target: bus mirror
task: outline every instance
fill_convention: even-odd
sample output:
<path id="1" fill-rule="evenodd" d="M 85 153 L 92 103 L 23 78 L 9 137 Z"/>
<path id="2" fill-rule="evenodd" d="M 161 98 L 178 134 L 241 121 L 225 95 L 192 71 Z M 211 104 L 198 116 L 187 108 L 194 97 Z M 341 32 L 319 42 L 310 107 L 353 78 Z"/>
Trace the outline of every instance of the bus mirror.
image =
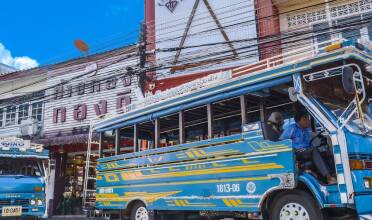
<path id="1" fill-rule="evenodd" d="M 348 66 L 344 66 L 342 72 L 342 80 L 343 88 L 346 93 L 351 95 L 355 94 L 355 89 L 353 75 L 354 75 L 354 71 L 352 67 Z"/>
<path id="2" fill-rule="evenodd" d="M 294 88 L 293 87 L 289 87 L 291 88 L 288 88 L 289 99 L 293 102 L 297 102 L 298 101 L 297 94 Z"/>
<path id="3" fill-rule="evenodd" d="M 257 123 L 245 124 L 242 126 L 242 130 L 243 132 L 247 132 L 252 131 L 259 130 L 261 129 L 260 124 L 259 122 L 255 122 Z"/>

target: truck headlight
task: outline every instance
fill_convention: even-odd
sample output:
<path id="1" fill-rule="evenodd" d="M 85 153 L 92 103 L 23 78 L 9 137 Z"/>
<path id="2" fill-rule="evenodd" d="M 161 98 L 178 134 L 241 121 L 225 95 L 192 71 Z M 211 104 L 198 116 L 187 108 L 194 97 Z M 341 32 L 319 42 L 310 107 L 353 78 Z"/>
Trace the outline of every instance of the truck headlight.
<path id="1" fill-rule="evenodd" d="M 37 205 L 40 206 L 44 205 L 43 204 L 43 201 L 40 199 L 37 200 Z"/>
<path id="2" fill-rule="evenodd" d="M 30 201 L 30 205 L 34 206 L 36 204 L 36 200 L 32 199 Z"/>
<path id="3" fill-rule="evenodd" d="M 367 189 L 372 189 L 372 177 L 365 177 L 364 180 L 364 187 Z"/>

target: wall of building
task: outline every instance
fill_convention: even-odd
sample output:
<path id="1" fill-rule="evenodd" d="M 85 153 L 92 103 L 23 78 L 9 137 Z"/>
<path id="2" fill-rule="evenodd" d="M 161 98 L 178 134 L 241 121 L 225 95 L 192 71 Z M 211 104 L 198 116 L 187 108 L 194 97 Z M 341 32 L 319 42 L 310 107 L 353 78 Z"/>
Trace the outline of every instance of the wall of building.
<path id="1" fill-rule="evenodd" d="M 180 52 L 175 51 L 169 52 L 156 52 L 156 65 L 162 64 L 167 65 L 175 64 L 177 68 L 157 71 L 157 78 L 164 78 L 177 75 L 190 74 L 203 71 L 214 70 L 227 67 L 233 67 L 258 61 L 257 40 L 254 0 L 248 0 L 244 1 L 238 0 L 216 0 L 212 1 L 208 0 L 156 0 L 154 1 L 146 1 L 146 8 L 155 7 L 155 18 L 151 18 L 151 10 L 146 9 L 147 14 L 146 21 L 151 26 L 151 21 L 155 21 L 155 41 L 156 49 L 176 48 L 180 46 L 187 47 L 196 46 L 206 44 L 213 44 L 208 46 L 182 49 Z M 222 57 L 226 59 L 218 63 L 210 63 L 211 59 L 213 62 Z M 225 33 L 221 33 L 221 29 L 218 24 L 222 26 Z M 191 63 L 195 64 L 193 67 L 185 65 Z M 151 32 L 148 37 L 151 41 Z M 231 40 L 233 43 L 226 43 Z M 214 43 L 223 43 L 214 45 Z"/>
<path id="2" fill-rule="evenodd" d="M 34 74 L 34 71 L 30 70 L 22 71 L 21 72 L 9 73 L 0 77 L 0 136 L 22 136 L 21 127 L 26 126 L 22 120 L 28 120 L 27 124 L 35 130 L 31 136 L 38 135 L 42 128 L 43 110 L 42 112 L 43 104 L 43 99 L 44 93 L 38 91 L 45 89 L 47 85 L 47 79 L 46 74 Z M 21 77 L 17 77 L 17 75 L 24 75 Z"/>
<path id="3" fill-rule="evenodd" d="M 89 126 L 90 121 L 97 118 L 98 115 L 108 113 L 116 113 L 118 108 L 123 107 L 130 102 L 135 102 L 140 91 L 137 85 L 137 77 L 128 77 L 126 74 L 126 67 L 135 65 L 139 62 L 137 58 L 129 58 L 119 62 L 115 62 L 115 60 L 122 59 L 127 55 L 118 55 L 107 58 L 72 66 L 68 70 L 64 69 L 58 69 L 48 72 L 48 87 L 53 88 L 47 90 L 46 96 L 50 99 L 45 105 L 44 137 L 50 145 L 81 143 L 86 143 Z M 87 74 L 86 73 L 97 68 L 93 73 Z M 58 85 L 62 82 L 65 82 L 64 86 Z M 82 75 L 85 77 L 75 78 Z"/>
<path id="4" fill-rule="evenodd" d="M 316 44 L 332 39 L 343 38 L 355 39 L 363 41 L 372 41 L 372 24 L 367 24 L 359 26 L 351 25 L 354 22 L 363 21 L 366 23 L 371 23 L 372 2 L 364 0 L 344 1 L 343 0 L 326 2 L 327 1 L 319 1 L 315 0 L 311 1 L 306 1 L 299 5 L 297 1 L 278 1 L 274 0 L 274 1 L 279 9 L 280 17 L 280 28 L 284 35 L 288 35 L 294 32 L 304 32 L 296 38 L 285 40 L 284 39 L 282 48 L 284 52 L 287 52 L 302 45 L 314 45 L 313 49 L 317 50 Z"/>

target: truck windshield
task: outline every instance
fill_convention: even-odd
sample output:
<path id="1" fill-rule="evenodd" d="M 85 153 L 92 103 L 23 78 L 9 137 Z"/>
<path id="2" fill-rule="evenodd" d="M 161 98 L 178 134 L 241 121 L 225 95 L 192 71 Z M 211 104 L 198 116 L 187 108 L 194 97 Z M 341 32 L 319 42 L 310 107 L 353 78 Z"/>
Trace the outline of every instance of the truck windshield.
<path id="1" fill-rule="evenodd" d="M 304 86 L 304 93 L 308 96 L 314 98 L 324 105 L 338 120 L 342 114 L 343 114 L 349 105 L 355 97 L 355 95 L 351 95 L 345 92 L 342 83 L 342 76 L 338 75 L 333 77 L 320 79 L 321 80 L 307 81 L 305 79 Z M 372 86 L 370 85 L 368 79 L 365 82 L 366 98 L 360 107 L 360 114 L 356 113 L 353 114 L 348 122 L 345 126 L 348 130 L 354 133 L 369 135 L 372 135 L 372 116 L 370 104 L 368 102 L 368 98 L 372 93 Z"/>
<path id="2" fill-rule="evenodd" d="M 32 176 L 41 177 L 43 173 L 42 170 L 41 166 L 40 161 L 29 159 L 31 158 L 0 158 L 0 176 L 5 175 L 15 175 L 28 176 Z"/>

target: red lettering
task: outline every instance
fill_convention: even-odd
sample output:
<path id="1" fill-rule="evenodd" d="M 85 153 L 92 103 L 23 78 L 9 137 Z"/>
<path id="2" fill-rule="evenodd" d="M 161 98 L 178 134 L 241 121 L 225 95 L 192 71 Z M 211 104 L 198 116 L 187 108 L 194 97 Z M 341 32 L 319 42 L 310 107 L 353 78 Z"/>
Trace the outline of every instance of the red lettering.
<path id="1" fill-rule="evenodd" d="M 66 108 L 64 107 L 59 107 L 61 108 L 57 108 L 53 109 L 53 123 L 58 123 L 58 120 L 60 114 L 61 122 L 61 123 L 66 122 Z"/>
<path id="2" fill-rule="evenodd" d="M 85 120 L 87 116 L 87 108 L 86 104 L 79 104 L 74 106 L 74 111 L 73 116 L 74 120 L 79 120 L 77 121 L 84 120 Z"/>
<path id="3" fill-rule="evenodd" d="M 131 104 L 131 100 L 130 96 L 131 90 L 126 90 L 128 91 L 123 92 L 117 95 L 121 96 L 117 98 L 116 105 L 116 109 L 120 109 L 127 105 Z"/>
<path id="4" fill-rule="evenodd" d="M 98 104 L 94 104 L 94 106 L 95 112 L 97 116 L 102 115 L 107 113 L 107 101 L 105 100 L 100 100 Z"/>

